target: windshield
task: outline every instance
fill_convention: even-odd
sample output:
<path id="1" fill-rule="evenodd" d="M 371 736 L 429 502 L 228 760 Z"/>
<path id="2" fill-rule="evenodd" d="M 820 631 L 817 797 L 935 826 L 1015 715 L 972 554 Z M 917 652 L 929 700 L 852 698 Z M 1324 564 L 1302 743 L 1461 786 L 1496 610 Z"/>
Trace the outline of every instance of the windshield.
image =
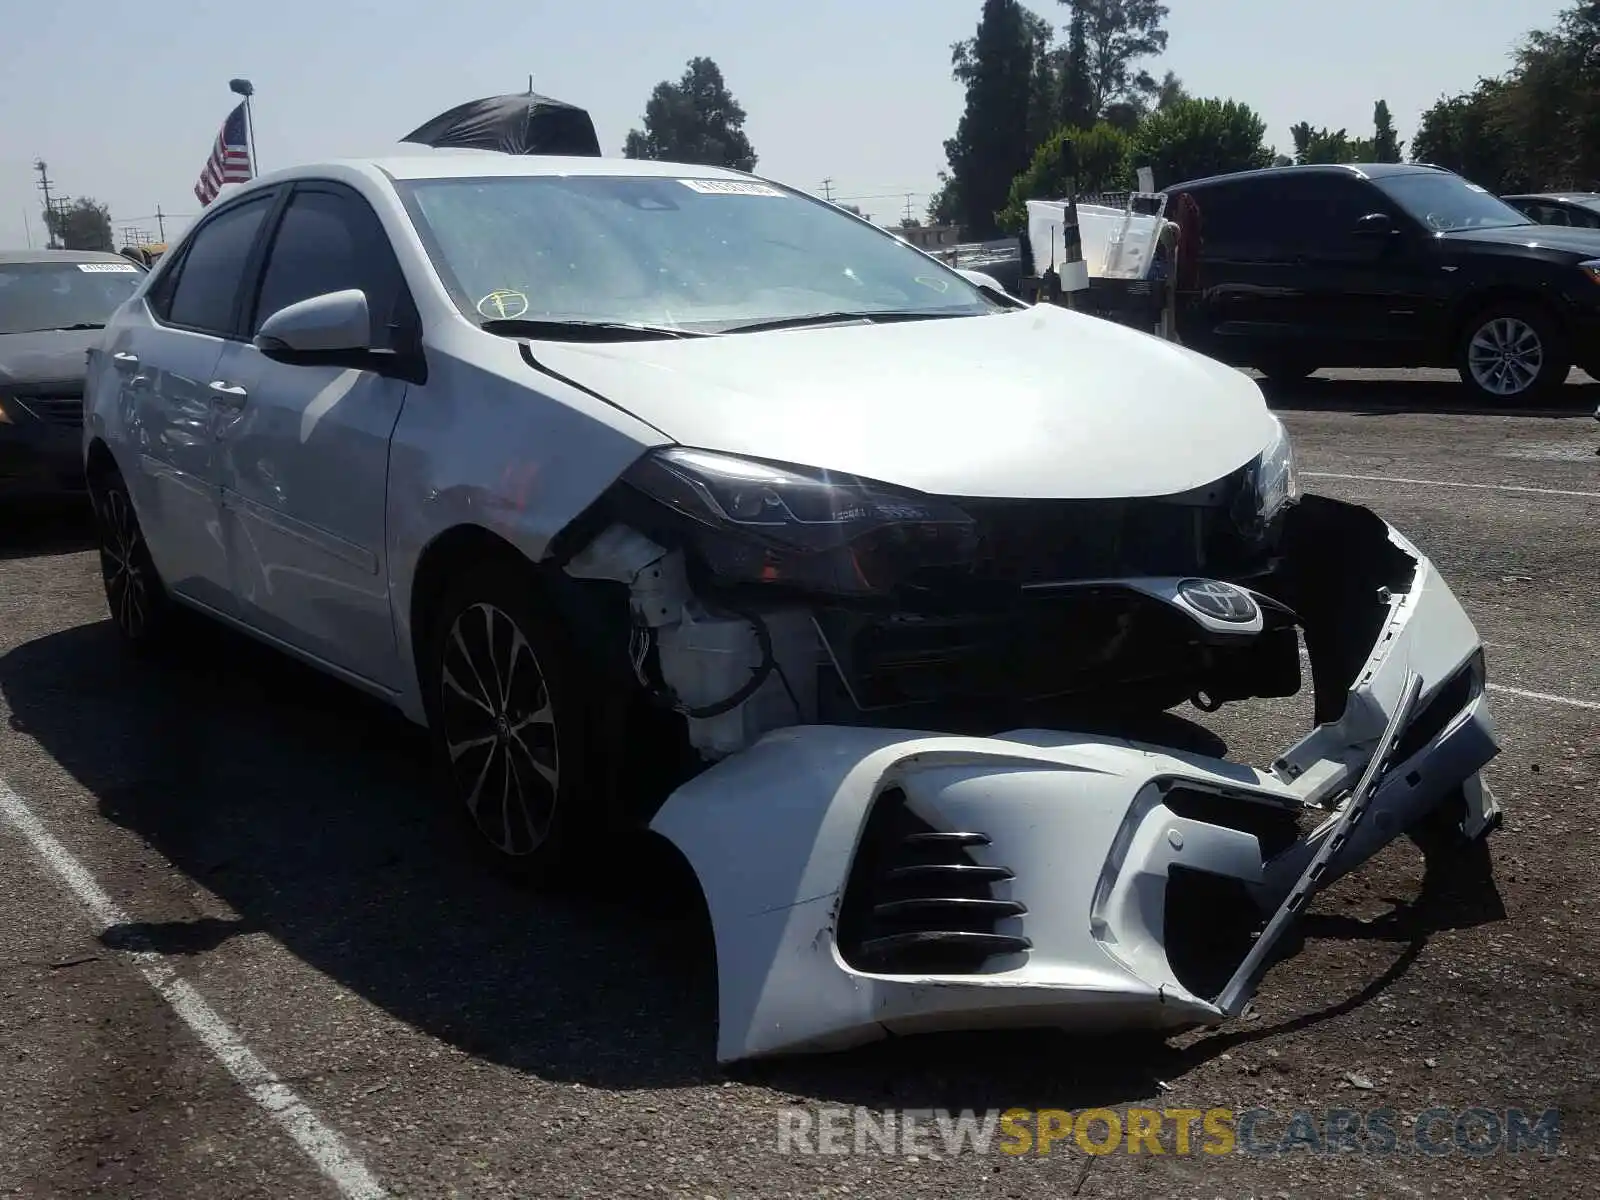
<path id="1" fill-rule="evenodd" d="M 601 176 L 429 180 L 400 185 L 413 219 L 456 302 L 470 319 L 635 324 L 708 332 L 834 313 L 960 317 L 995 312 L 998 307 L 965 279 L 890 235 L 817 200 L 756 180 Z"/>
<path id="2" fill-rule="evenodd" d="M 58 262 L 0 263 L 0 334 L 104 325 L 116 309 L 133 294 L 145 274 L 131 262 Z"/>
<path id="3" fill-rule="evenodd" d="M 1429 171 L 1380 177 L 1371 181 L 1410 215 L 1432 230 L 1440 232 L 1459 230 L 1531 225 L 1535 223 L 1526 215 L 1481 187 L 1455 174 Z"/>

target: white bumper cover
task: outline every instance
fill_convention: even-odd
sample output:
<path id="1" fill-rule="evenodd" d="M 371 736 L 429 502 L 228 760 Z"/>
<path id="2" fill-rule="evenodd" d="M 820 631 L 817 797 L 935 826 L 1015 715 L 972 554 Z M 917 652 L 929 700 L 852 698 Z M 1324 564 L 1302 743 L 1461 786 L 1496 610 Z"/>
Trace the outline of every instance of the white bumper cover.
<path id="1" fill-rule="evenodd" d="M 805 726 L 776 731 L 675 791 L 651 824 L 686 856 L 703 889 L 714 931 L 719 977 L 719 1060 L 844 1048 L 895 1033 L 1007 1026 L 1176 1028 L 1225 1020 L 1218 987 L 1185 986 L 1167 938 L 1167 892 L 1175 867 L 1237 882 L 1265 917 L 1284 904 L 1340 816 L 1415 674 L 1421 679 L 1420 713 L 1436 698 L 1452 708 L 1372 783 L 1370 809 L 1314 886 L 1319 888 L 1367 859 L 1442 802 L 1465 793 L 1469 835 L 1497 814 L 1477 774 L 1498 750 L 1480 686 L 1460 684 L 1481 646 L 1475 629 L 1431 564 L 1391 530 L 1392 541 L 1419 561 L 1411 589 L 1391 599 L 1389 620 L 1353 687 L 1342 719 L 1317 728 L 1266 770 L 1149 745 L 1067 732 L 1023 730 L 987 739 L 879 729 Z M 863 967 L 862 941 L 843 925 L 858 925 L 870 878 L 931 860 L 943 867 L 911 866 L 935 879 L 961 880 L 955 892 L 912 893 L 927 941 L 991 947 L 953 972 Z M 891 803 L 901 809 L 901 842 L 920 846 L 921 858 L 871 863 L 869 816 Z M 1228 811 L 1279 820 L 1310 808 L 1327 815 L 1318 830 L 1265 851 L 1255 823 L 1229 819 Z"/>

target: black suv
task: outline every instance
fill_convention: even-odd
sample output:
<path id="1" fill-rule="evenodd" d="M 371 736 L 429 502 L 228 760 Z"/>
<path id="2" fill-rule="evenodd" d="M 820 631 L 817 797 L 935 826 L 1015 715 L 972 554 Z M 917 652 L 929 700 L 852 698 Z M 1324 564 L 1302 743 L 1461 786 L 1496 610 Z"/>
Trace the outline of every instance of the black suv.
<path id="1" fill-rule="evenodd" d="M 1169 187 L 1167 215 L 1189 231 L 1179 263 L 1178 333 L 1185 344 L 1234 365 L 1257 368 L 1274 381 L 1298 380 L 1323 367 L 1456 367 L 1467 386 L 1488 400 L 1528 399 L 1565 381 L 1574 363 L 1600 378 L 1600 231 L 1540 225 L 1502 200 L 1451 172 L 1421 164 L 1283 166 L 1198 180 Z"/>

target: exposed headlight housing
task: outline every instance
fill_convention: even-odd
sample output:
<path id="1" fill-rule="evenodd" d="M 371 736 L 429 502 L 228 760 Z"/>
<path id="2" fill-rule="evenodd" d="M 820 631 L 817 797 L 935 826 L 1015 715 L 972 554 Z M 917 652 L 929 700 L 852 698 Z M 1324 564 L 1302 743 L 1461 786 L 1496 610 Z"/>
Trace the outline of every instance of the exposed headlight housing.
<path id="1" fill-rule="evenodd" d="M 1300 488 L 1292 441 L 1282 422 L 1275 419 L 1276 433 L 1273 439 L 1252 464 L 1251 475 L 1256 508 L 1256 519 L 1263 525 L 1272 521 L 1285 506 L 1300 498 Z"/>
<path id="2" fill-rule="evenodd" d="M 687 519 L 700 557 L 716 577 L 724 583 L 773 585 L 847 596 L 885 595 L 929 569 L 969 570 L 977 543 L 974 519 L 947 501 L 849 475 L 673 446 L 647 454 L 626 473 L 625 480 L 636 489 Z"/>

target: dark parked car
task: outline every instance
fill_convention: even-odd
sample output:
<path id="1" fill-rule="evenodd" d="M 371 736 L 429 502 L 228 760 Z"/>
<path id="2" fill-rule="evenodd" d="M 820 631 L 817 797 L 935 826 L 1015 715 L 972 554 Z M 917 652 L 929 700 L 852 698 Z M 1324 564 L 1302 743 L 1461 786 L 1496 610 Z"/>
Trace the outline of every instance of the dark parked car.
<path id="1" fill-rule="evenodd" d="M 83 491 L 82 414 L 87 350 L 98 342 L 108 318 L 134 291 L 147 272 L 126 258 L 112 253 L 54 250 L 0 251 L 0 497 L 39 496 Z"/>
<path id="2" fill-rule="evenodd" d="M 1528 399 L 1565 381 L 1575 362 L 1593 374 L 1600 368 L 1600 231 L 1540 225 L 1504 201 L 1451 172 L 1421 164 L 1284 166 L 1199 180 L 1168 188 L 1169 213 L 1197 225 L 1200 238 L 1180 259 L 1179 335 L 1186 344 L 1234 365 L 1256 367 L 1276 381 L 1300 379 L 1323 367 L 1454 367 L 1475 393 L 1498 401 Z"/>
<path id="3" fill-rule="evenodd" d="M 1542 224 L 1593 229 L 1600 229 L 1600 193 L 1552 193 L 1548 194 L 1513 195 L 1502 198 L 1533 220 Z"/>

